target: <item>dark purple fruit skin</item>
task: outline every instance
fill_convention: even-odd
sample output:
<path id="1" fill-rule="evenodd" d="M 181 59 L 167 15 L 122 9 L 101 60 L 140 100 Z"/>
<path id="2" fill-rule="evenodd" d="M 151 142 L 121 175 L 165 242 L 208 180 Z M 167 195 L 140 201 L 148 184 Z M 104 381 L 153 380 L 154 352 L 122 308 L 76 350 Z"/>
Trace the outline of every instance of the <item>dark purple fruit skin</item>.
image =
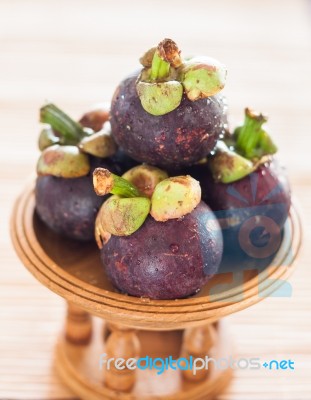
<path id="1" fill-rule="evenodd" d="M 101 197 L 96 195 L 93 187 L 92 178 L 92 173 L 95 168 L 100 167 L 107 168 L 113 172 L 119 173 L 123 170 L 121 164 L 109 159 L 102 159 L 95 157 L 90 157 L 91 171 L 87 176 L 79 178 L 61 178 L 50 176 L 41 176 L 37 178 L 35 190 L 36 206 L 37 213 L 42 221 L 53 231 L 69 238 L 81 241 L 90 241 L 94 239 L 94 228 L 96 216 L 101 205 L 107 196 Z"/>
<path id="2" fill-rule="evenodd" d="M 257 210 L 263 210 L 261 214 L 272 218 L 281 228 L 284 224 L 288 214 L 291 202 L 291 192 L 285 169 L 279 164 L 277 160 L 274 159 L 261 165 L 253 173 L 242 179 L 230 184 L 216 183 L 206 167 L 205 173 L 198 177 L 202 188 L 202 198 L 214 211 L 227 210 L 238 210 L 238 218 L 244 219 L 251 216 L 252 208 L 261 207 Z M 282 207 L 275 207 L 280 204 Z"/>
<path id="3" fill-rule="evenodd" d="M 42 176 L 37 178 L 35 191 L 36 199 L 36 211 L 42 221 L 51 229 L 55 232 L 67 237 L 81 241 L 91 241 L 94 237 L 94 226 L 97 213 L 104 199 L 95 194 L 90 176 L 68 179 L 49 176 Z"/>
<path id="4" fill-rule="evenodd" d="M 181 219 L 170 220 L 165 222 L 157 222 L 150 215 L 140 229 L 130 236 L 124 237 L 112 236 L 101 252 L 102 261 L 106 268 L 107 273 L 113 284 L 122 292 L 139 297 L 148 297 L 154 299 L 173 299 L 187 297 L 197 292 L 217 271 L 222 255 L 223 246 L 221 230 L 214 215 L 205 203 L 201 201 L 195 210 Z"/>
<path id="5" fill-rule="evenodd" d="M 132 168 L 140 164 L 138 162 L 127 155 L 124 150 L 119 147 L 117 151 L 114 155 L 109 158 L 109 161 L 114 165 L 116 172 L 118 175 L 122 175 L 127 171 Z"/>
<path id="6" fill-rule="evenodd" d="M 245 256 L 245 251 L 240 249 L 246 249 L 240 241 L 239 234 L 244 224 L 249 218 L 265 216 L 273 220 L 281 230 L 288 216 L 291 203 L 291 191 L 285 170 L 275 158 L 257 167 L 256 171 L 244 178 L 235 182 L 229 184 L 217 183 L 213 178 L 208 168 L 208 164 L 201 166 L 192 167 L 190 173 L 200 181 L 202 192 L 202 199 L 211 207 L 223 228 L 224 250 L 225 255 L 241 257 L 241 251 Z M 257 228 L 251 234 L 251 240 L 254 245 L 264 247 L 269 245 L 269 237 L 265 239 L 265 224 L 263 221 L 262 228 Z M 281 235 L 281 231 L 277 229 L 273 235 Z"/>
<path id="7" fill-rule="evenodd" d="M 144 110 L 136 91 L 137 72 L 123 80 L 116 90 L 112 100 L 110 119 L 113 135 L 116 142 L 126 151 L 128 155 L 136 160 L 164 168 L 176 169 L 182 166 L 190 165 L 203 158 L 212 151 L 218 138 L 224 134 L 227 124 L 227 107 L 225 98 L 221 95 L 217 95 L 204 99 L 192 102 L 184 95 L 180 105 L 174 110 L 162 116 L 153 116 Z"/>
<path id="8" fill-rule="evenodd" d="M 107 196 L 101 197 L 96 195 L 93 187 L 92 176 L 94 169 L 99 167 L 106 168 L 115 173 L 121 175 L 131 167 L 138 164 L 119 149 L 115 155 L 109 158 L 103 159 L 90 156 L 91 170 L 86 177 L 68 179 L 49 176 L 37 177 L 35 192 L 36 200 L 36 211 L 42 221 L 53 231 L 69 238 L 81 241 L 90 241 L 94 239 L 94 228 L 96 216 L 101 205 Z"/>

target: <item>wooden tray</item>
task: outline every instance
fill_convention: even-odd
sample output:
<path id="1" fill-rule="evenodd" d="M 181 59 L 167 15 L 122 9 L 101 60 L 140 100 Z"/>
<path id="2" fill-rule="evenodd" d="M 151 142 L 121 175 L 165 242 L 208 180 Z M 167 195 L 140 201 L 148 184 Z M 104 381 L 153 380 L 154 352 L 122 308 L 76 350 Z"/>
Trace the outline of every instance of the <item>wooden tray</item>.
<path id="1" fill-rule="evenodd" d="M 251 306 L 276 291 L 286 280 L 294 270 L 294 262 L 301 246 L 302 232 L 298 213 L 295 204 L 291 208 L 289 217 L 284 228 L 282 243 L 271 265 L 264 268 L 241 271 L 237 274 L 227 273 L 218 274 L 196 295 L 190 298 L 177 300 L 151 300 L 147 298 L 138 298 L 118 293 L 108 280 L 100 260 L 96 244 L 82 244 L 60 237 L 49 230 L 35 214 L 34 187 L 33 181 L 18 199 L 15 205 L 11 222 L 11 234 L 16 251 L 25 265 L 40 282 L 70 302 L 110 322 L 120 323 L 129 327 L 151 330 L 161 330 L 182 329 L 216 321 L 224 316 Z"/>

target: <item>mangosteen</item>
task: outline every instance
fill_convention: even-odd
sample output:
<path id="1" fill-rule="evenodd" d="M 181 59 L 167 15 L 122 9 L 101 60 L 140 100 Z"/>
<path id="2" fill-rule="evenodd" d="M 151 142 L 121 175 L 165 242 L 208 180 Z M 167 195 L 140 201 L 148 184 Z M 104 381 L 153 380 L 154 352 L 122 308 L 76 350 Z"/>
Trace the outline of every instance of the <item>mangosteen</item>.
<path id="1" fill-rule="evenodd" d="M 158 46 L 149 50 L 140 60 L 143 66 L 142 70 L 134 73 L 122 81 L 117 88 L 112 99 L 110 118 L 112 134 L 116 142 L 133 159 L 170 170 L 175 170 L 181 167 L 193 164 L 208 155 L 213 149 L 218 138 L 223 136 L 227 127 L 227 105 L 225 97 L 219 93 L 224 87 L 226 75 L 226 70 L 224 66 L 214 59 L 205 57 L 196 57 L 183 60 L 180 56 L 180 52 L 175 42 L 169 39 L 164 39 Z"/>
<path id="2" fill-rule="evenodd" d="M 207 163 L 195 166 L 191 172 L 200 181 L 202 189 L 202 198 L 211 208 L 215 212 L 223 230 L 225 254 L 230 257 L 235 255 L 241 259 L 241 253 L 254 259 L 263 259 L 271 257 L 278 249 L 281 243 L 282 235 L 282 228 L 288 216 L 291 203 L 291 191 L 285 169 L 275 157 L 277 149 L 266 129 L 262 125 L 268 120 L 265 115 L 253 111 L 247 108 L 245 112 L 245 123 L 236 129 L 233 135 L 227 136 L 223 142 L 218 142 L 215 152 L 208 159 Z"/>
<path id="3" fill-rule="evenodd" d="M 95 218 L 103 200 L 97 197 L 94 193 L 91 180 L 89 175 L 78 178 L 65 178 L 55 177 L 51 176 L 39 176 L 36 183 L 36 211 L 40 218 L 49 228 L 58 233 L 67 237 L 83 241 L 89 241 L 93 239 Z"/>
<path id="4" fill-rule="evenodd" d="M 158 168 L 142 165 L 125 174 L 128 180 L 117 176 L 104 169 L 94 170 L 94 188 L 99 195 L 114 194 L 103 203 L 96 220 L 96 238 L 101 251 L 101 258 L 108 276 L 117 289 L 130 295 L 155 299 L 173 299 L 182 298 L 195 294 L 216 273 L 222 257 L 222 233 L 216 218 L 211 210 L 201 199 L 201 191 L 199 182 L 189 176 L 167 177 L 166 173 Z M 131 182 L 136 182 L 137 186 Z"/>
<path id="5" fill-rule="evenodd" d="M 39 139 L 39 146 L 42 152 L 37 165 L 37 178 L 35 191 L 36 201 L 36 211 L 41 220 L 52 230 L 64 236 L 82 241 L 88 241 L 94 239 L 94 228 L 96 215 L 103 201 L 94 192 L 92 182 L 92 171 L 99 166 L 114 169 L 118 166 L 108 157 L 113 155 L 117 149 L 116 145 L 110 135 L 108 125 L 95 134 L 91 129 L 85 129 L 53 104 L 49 104 L 40 109 L 40 118 L 45 124 Z"/>
<path id="6" fill-rule="evenodd" d="M 84 128 L 89 128 L 96 132 L 106 128 L 110 129 L 110 125 L 105 123 L 109 122 L 110 109 L 108 103 L 99 103 L 91 107 L 89 111 L 85 112 L 80 119 L 79 122 Z M 126 171 L 139 164 L 139 163 L 127 155 L 125 151 L 120 147 L 118 147 L 117 151 L 113 154 L 110 155 L 109 159 L 113 164 L 118 174 L 122 174 Z M 97 166 L 100 167 L 100 160 Z M 107 165 L 106 168 L 110 168 Z"/>

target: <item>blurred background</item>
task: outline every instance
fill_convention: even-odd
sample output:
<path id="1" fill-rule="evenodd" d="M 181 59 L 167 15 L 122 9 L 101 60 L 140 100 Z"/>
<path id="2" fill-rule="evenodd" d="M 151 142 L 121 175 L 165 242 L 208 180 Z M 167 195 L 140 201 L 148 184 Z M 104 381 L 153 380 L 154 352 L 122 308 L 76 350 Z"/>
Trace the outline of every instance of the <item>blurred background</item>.
<path id="1" fill-rule="evenodd" d="M 12 248 L 9 235 L 9 218 L 13 202 L 34 170 L 38 155 L 37 140 L 39 130 L 38 109 L 48 98 L 78 119 L 94 103 L 110 100 L 119 81 L 138 66 L 138 58 L 144 51 L 168 36 L 177 42 L 184 55 L 204 54 L 214 57 L 227 65 L 229 73 L 225 90 L 229 104 L 230 126 L 234 126 L 242 120 L 244 107 L 248 106 L 268 114 L 271 131 L 280 151 L 280 156 L 288 168 L 294 192 L 301 205 L 305 232 L 305 249 L 300 258 L 297 271 L 291 281 L 294 295 L 290 298 L 270 298 L 251 308 L 229 318 L 238 354 L 242 357 L 258 357 L 291 358 L 297 364 L 294 372 L 238 371 L 233 384 L 220 400 L 311 400 L 311 338 L 310 258 L 311 194 L 311 6 L 308 0 L 220 0 L 120 1 L 80 0 L 0 0 L 0 131 L 1 145 L 0 168 L 0 258 L 0 399 L 73 399 L 74 395 L 59 382 L 53 367 L 53 347 L 61 327 L 64 310 L 63 301 L 38 283 L 22 266 Z"/>

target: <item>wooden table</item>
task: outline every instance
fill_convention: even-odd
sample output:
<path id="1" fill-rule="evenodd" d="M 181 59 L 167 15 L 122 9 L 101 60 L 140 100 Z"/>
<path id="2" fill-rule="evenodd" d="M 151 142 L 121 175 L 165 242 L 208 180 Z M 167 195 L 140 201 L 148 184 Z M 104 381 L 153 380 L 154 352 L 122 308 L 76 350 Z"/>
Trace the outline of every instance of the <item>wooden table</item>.
<path id="1" fill-rule="evenodd" d="M 309 244 L 311 233 L 311 157 L 309 153 L 311 117 L 310 93 L 311 89 L 311 7 L 307 1 L 236 0 L 206 1 L 136 1 L 102 2 L 98 0 L 82 1 L 1 0 L 0 5 L 0 128 L 1 146 L 0 169 L 0 258 L 0 399 L 48 400 L 73 399 L 73 395 L 61 384 L 54 371 L 52 358 L 55 341 L 64 317 L 64 302 L 38 283 L 22 266 L 12 248 L 8 230 L 10 214 L 13 202 L 34 170 L 37 157 L 38 109 L 45 99 L 51 99 L 73 115 L 77 117 L 93 103 L 109 99 L 118 81 L 137 65 L 137 56 L 150 46 L 166 36 L 174 38 L 182 48 L 184 54 L 205 53 L 215 57 L 227 64 L 229 73 L 226 91 L 230 105 L 230 119 L 233 126 L 241 120 L 244 106 L 250 106 L 270 114 L 269 124 L 280 149 L 280 155 L 288 166 L 294 193 L 301 205 L 305 231 L 305 244 L 297 271 L 291 281 L 294 295 L 290 298 L 270 298 L 251 308 L 228 318 L 240 357 L 291 358 L 295 363 L 295 371 L 240 370 L 235 372 L 236 379 L 227 392 L 221 396 L 221 400 L 299 400 L 311 398 L 311 326 L 310 265 L 311 251 Z"/>

